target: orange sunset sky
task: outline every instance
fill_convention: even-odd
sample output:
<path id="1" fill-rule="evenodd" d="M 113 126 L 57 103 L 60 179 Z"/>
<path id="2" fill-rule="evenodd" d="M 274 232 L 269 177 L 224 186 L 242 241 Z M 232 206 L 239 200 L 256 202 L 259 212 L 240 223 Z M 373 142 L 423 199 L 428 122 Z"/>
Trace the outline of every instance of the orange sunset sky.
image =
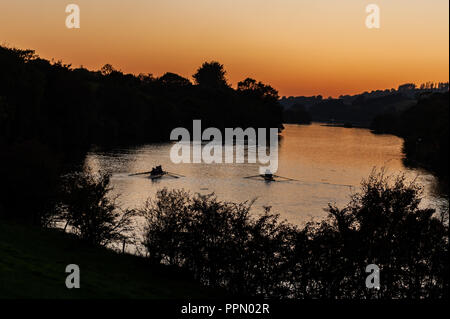
<path id="1" fill-rule="evenodd" d="M 0 0 L 0 44 L 33 49 L 43 58 L 54 58 L 77 67 L 81 65 L 90 69 L 98 69 L 107 62 L 124 72 L 153 74 L 157 77 L 168 71 L 190 78 L 203 61 L 216 60 L 225 65 L 229 80 L 233 85 L 248 76 L 264 82 L 279 90 L 280 95 L 311 95 L 336 96 L 394 87 L 406 82 L 449 81 L 449 0 L 172 0 L 38 0 Z M 365 25 L 366 16 L 365 7 L 371 3 L 379 5 L 381 12 L 381 29 L 368 29 Z M 67 29 L 65 7 L 71 3 L 79 4 L 81 11 L 81 29 Z"/>

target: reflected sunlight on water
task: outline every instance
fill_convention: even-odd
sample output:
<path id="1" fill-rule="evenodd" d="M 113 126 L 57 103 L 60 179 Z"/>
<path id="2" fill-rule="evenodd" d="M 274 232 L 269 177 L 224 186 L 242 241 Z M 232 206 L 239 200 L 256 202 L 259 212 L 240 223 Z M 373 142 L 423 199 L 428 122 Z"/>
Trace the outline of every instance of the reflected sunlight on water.
<path id="1" fill-rule="evenodd" d="M 432 175 L 419 170 L 406 168 L 403 164 L 402 139 L 391 135 L 376 135 L 365 129 L 322 126 L 318 123 L 307 126 L 287 125 L 280 138 L 278 175 L 289 177 L 299 181 L 294 181 L 267 183 L 259 180 L 244 179 L 245 176 L 258 174 L 259 164 L 172 164 L 169 155 L 172 143 L 151 144 L 136 148 L 116 149 L 110 151 L 89 153 L 86 159 L 86 165 L 94 170 L 108 170 L 113 174 L 112 181 L 115 192 L 121 194 L 120 201 L 124 208 L 140 207 L 148 197 L 153 197 L 157 190 L 165 187 L 189 190 L 193 193 L 216 193 L 220 200 L 239 202 L 257 198 L 254 207 L 254 212 L 261 211 L 263 206 L 272 206 L 273 210 L 292 223 L 301 224 L 314 218 L 321 218 L 327 215 L 322 209 L 330 202 L 343 206 L 348 202 L 350 194 L 359 188 L 360 181 L 369 175 L 373 168 L 387 167 L 389 174 L 405 173 L 408 178 L 418 178 L 419 183 L 425 186 L 425 205 L 435 203 L 437 199 L 430 195 L 431 186 L 435 179 Z M 162 165 L 165 170 L 186 176 L 178 179 L 167 177 L 157 181 L 151 181 L 146 175 L 130 177 L 129 174 L 151 170 L 155 165 Z M 254 148 L 247 151 L 254 152 Z"/>

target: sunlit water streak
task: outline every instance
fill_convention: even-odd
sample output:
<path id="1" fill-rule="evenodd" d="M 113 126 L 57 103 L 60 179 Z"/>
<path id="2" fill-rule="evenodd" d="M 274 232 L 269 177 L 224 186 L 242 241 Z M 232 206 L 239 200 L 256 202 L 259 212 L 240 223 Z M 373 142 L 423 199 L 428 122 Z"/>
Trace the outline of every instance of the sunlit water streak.
<path id="1" fill-rule="evenodd" d="M 312 219 L 320 219 L 326 216 L 324 209 L 328 203 L 335 203 L 341 207 L 349 201 L 350 194 L 358 190 L 361 180 L 369 175 L 373 168 L 385 167 L 390 174 L 404 173 L 409 180 L 415 178 L 425 188 L 423 205 L 434 207 L 440 203 L 440 197 L 431 193 L 436 179 L 430 174 L 421 170 L 406 168 L 403 163 L 402 139 L 392 135 L 374 135 L 369 130 L 354 128 L 328 127 L 317 124 L 307 126 L 287 125 L 281 136 L 279 144 L 279 169 L 277 174 L 298 180 L 269 183 L 244 177 L 258 174 L 259 164 L 172 164 L 169 155 L 173 143 L 151 144 L 135 148 L 117 149 L 101 152 L 92 152 L 87 155 L 85 165 L 94 170 L 106 170 L 112 173 L 112 182 L 115 194 L 121 194 L 119 201 L 124 208 L 133 208 L 140 207 L 148 197 L 153 198 L 157 190 L 166 187 L 170 189 L 184 189 L 194 193 L 208 194 L 214 192 L 220 200 L 238 202 L 248 201 L 257 198 L 254 207 L 254 212 L 260 212 L 264 206 L 271 206 L 273 210 L 292 223 L 300 225 Z M 162 165 L 165 170 L 186 176 L 178 179 L 167 177 L 157 181 L 152 181 L 146 176 L 128 176 L 132 173 L 147 171 L 157 165 Z M 250 147 L 247 152 L 256 152 Z"/>

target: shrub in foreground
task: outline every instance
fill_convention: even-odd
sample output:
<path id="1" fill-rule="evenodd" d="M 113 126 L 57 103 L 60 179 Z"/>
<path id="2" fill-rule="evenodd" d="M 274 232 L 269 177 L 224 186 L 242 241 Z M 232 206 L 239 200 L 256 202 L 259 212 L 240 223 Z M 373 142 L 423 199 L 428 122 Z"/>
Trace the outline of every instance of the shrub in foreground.
<path id="1" fill-rule="evenodd" d="M 363 182 L 361 192 L 354 195 L 348 205 L 341 209 L 331 205 L 327 209 L 329 217 L 320 223 L 309 223 L 301 229 L 282 221 L 267 208 L 261 216 L 255 216 L 250 213 L 252 202 L 239 204 L 219 201 L 214 195 L 192 195 L 184 191 L 163 189 L 157 193 L 156 200 L 147 202 L 141 213 L 147 220 L 144 244 L 152 261 L 180 267 L 191 271 L 203 284 L 213 287 L 222 287 L 237 295 L 258 296 L 281 298 L 438 298 L 448 297 L 448 224 L 435 216 L 434 210 L 419 208 L 421 190 L 414 182 L 409 183 L 402 177 L 386 177 L 383 172 L 374 173 Z M 368 274 L 364 271 L 369 264 L 377 264 L 381 270 L 381 290 L 366 289 L 365 280 Z"/>
<path id="2" fill-rule="evenodd" d="M 110 175 L 103 173 L 95 175 L 88 171 L 69 174 L 64 177 L 62 182 L 60 200 L 58 207 L 59 214 L 58 215 L 59 219 L 66 223 L 65 228 L 69 227 L 82 240 L 87 243 L 92 245 L 103 246 L 112 243 L 122 242 L 127 239 L 127 235 L 132 229 L 132 218 L 134 215 L 134 211 L 122 211 L 115 202 L 116 198 L 113 198 L 109 195 L 112 190 L 110 186 Z"/>

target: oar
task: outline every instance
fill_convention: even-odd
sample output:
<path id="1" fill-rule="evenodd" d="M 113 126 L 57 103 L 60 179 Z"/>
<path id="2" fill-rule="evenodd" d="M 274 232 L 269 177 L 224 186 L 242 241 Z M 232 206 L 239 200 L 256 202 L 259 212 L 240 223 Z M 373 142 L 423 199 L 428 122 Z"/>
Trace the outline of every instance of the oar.
<path id="1" fill-rule="evenodd" d="M 295 179 L 294 179 L 281 176 L 277 175 L 273 175 L 274 177 L 283 178 L 287 180 L 295 181 L 299 181 Z"/>
<path id="2" fill-rule="evenodd" d="M 133 176 L 144 175 L 149 174 L 152 172 L 150 171 L 147 172 L 135 173 L 129 175 L 129 176 Z"/>
<path id="3" fill-rule="evenodd" d="M 313 182 L 315 183 L 319 183 L 329 185 L 339 186 L 352 188 L 353 187 L 352 185 L 344 184 L 337 184 L 326 182 Z"/>
<path id="4" fill-rule="evenodd" d="M 253 175 L 255 176 L 251 176 L 243 177 L 247 179 L 250 178 L 261 177 L 261 175 Z"/>
<path id="5" fill-rule="evenodd" d="M 180 177 L 186 177 L 183 175 L 179 174 L 170 172 L 166 172 L 167 174 L 176 176 L 177 178 Z"/>

